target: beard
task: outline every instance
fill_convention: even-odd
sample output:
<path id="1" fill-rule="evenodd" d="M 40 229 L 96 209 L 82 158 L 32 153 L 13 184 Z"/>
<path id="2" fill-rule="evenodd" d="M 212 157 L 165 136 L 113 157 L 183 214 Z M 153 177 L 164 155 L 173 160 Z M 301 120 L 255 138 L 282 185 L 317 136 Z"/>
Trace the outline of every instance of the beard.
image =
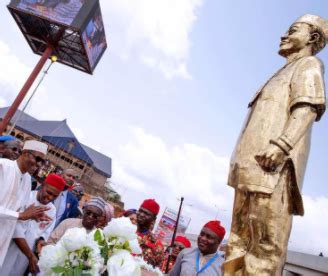
<path id="1" fill-rule="evenodd" d="M 291 50 L 293 49 L 285 49 L 280 47 L 279 51 L 278 52 L 279 55 L 286 58 L 286 57 L 294 52 L 294 51 Z"/>

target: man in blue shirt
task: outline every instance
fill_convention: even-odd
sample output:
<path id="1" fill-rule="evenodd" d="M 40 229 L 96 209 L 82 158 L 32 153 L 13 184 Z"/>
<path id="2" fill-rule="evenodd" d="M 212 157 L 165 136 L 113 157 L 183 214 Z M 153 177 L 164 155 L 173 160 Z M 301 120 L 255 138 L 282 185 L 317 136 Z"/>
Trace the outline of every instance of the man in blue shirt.
<path id="1" fill-rule="evenodd" d="M 78 201 L 74 195 L 69 191 L 68 192 L 68 188 L 72 186 L 77 178 L 77 173 L 72 169 L 65 169 L 62 175 L 66 183 L 65 189 L 58 197 L 55 201 L 54 204 L 56 207 L 57 212 L 56 213 L 56 225 L 55 227 L 61 223 L 64 220 L 68 218 L 77 218 L 79 215 L 78 205 Z"/>
<path id="2" fill-rule="evenodd" d="M 221 276 L 221 267 L 224 261 L 224 256 L 222 253 L 218 252 L 218 248 L 225 235 L 225 228 L 221 225 L 219 221 L 210 221 L 204 225 L 198 237 L 197 244 L 198 242 L 198 248 L 187 248 L 181 251 L 178 256 L 176 262 L 174 266 L 168 276 L 195 276 L 199 275 L 210 276 Z"/>

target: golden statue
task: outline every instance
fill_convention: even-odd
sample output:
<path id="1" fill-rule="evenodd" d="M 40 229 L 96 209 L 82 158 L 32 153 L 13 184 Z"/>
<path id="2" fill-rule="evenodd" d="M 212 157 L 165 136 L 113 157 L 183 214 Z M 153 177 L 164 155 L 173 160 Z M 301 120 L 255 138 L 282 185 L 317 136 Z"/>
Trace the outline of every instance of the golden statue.
<path id="1" fill-rule="evenodd" d="M 224 266 L 224 275 L 281 275 L 286 256 L 287 246 L 292 224 L 292 215 L 303 215 L 304 211 L 301 193 L 301 188 L 309 151 L 312 125 L 314 121 L 319 121 L 325 110 L 325 92 L 323 74 L 323 63 L 314 55 L 324 48 L 328 39 L 328 21 L 318 16 L 307 14 L 298 19 L 281 39 L 279 54 L 287 59 L 287 63 L 266 82 L 249 104 L 249 113 L 239 138 L 231 160 L 228 184 L 235 188 L 235 194 L 231 233 L 229 238 Z"/>

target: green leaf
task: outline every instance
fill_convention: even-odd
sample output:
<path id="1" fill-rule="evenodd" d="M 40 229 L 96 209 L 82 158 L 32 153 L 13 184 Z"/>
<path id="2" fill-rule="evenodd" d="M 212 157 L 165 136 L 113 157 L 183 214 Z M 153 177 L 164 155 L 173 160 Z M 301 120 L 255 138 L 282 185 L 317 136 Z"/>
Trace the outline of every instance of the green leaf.
<path id="1" fill-rule="evenodd" d="M 53 267 L 52 270 L 53 272 L 58 274 L 63 273 L 65 272 L 65 268 L 60 266 L 55 266 L 57 267 Z"/>
<path id="2" fill-rule="evenodd" d="M 103 239 L 102 235 L 99 229 L 98 228 L 95 232 L 94 236 L 94 240 L 98 242 L 98 243 L 102 241 Z"/>
<path id="3" fill-rule="evenodd" d="M 78 267 L 75 267 L 73 270 L 73 276 L 81 276 L 82 274 L 82 268 Z"/>
<path id="4" fill-rule="evenodd" d="M 73 270 L 70 269 L 70 270 L 65 273 L 65 276 L 74 276 Z"/>

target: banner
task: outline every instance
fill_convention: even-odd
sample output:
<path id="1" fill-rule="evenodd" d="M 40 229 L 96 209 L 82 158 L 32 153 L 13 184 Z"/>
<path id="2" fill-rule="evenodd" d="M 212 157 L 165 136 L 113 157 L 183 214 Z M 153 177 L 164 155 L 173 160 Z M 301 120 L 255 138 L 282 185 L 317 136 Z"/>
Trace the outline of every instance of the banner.
<path id="1" fill-rule="evenodd" d="M 177 212 L 174 210 L 170 208 L 166 208 L 160 220 L 155 232 L 156 237 L 166 246 L 167 246 L 171 243 L 172 235 L 173 237 L 174 228 L 177 218 Z M 177 235 L 184 235 L 187 229 L 191 219 L 182 215 L 180 215 L 179 223 L 177 229 Z"/>

